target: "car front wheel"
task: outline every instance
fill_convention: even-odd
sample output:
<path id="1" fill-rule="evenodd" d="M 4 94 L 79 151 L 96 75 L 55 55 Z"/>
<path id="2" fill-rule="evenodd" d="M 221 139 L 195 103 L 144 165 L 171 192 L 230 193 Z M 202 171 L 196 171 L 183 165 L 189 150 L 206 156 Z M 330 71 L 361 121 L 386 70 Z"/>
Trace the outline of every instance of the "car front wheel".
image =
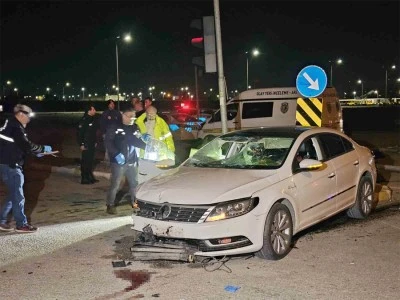
<path id="1" fill-rule="evenodd" d="M 272 260 L 278 260 L 283 258 L 290 252 L 293 232 L 293 224 L 291 215 L 289 209 L 284 205 L 280 203 L 275 203 L 272 207 L 266 219 L 263 236 L 263 247 L 255 254 L 260 258 Z"/>
<path id="2" fill-rule="evenodd" d="M 372 210 L 373 200 L 373 185 L 371 179 L 365 176 L 360 179 L 358 187 L 355 203 L 351 208 L 347 210 L 347 215 L 352 218 L 360 219 L 364 219 L 370 214 Z"/>

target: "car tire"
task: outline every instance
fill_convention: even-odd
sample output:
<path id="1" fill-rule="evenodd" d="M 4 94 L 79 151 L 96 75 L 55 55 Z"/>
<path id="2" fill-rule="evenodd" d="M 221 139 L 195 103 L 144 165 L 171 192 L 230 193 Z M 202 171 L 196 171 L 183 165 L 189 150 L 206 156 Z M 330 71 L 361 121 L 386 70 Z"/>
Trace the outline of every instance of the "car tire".
<path id="1" fill-rule="evenodd" d="M 373 204 L 373 186 L 372 181 L 368 176 L 363 176 L 360 180 L 358 186 L 356 198 L 355 202 L 353 206 L 347 210 L 347 215 L 351 218 L 361 219 L 365 219 L 371 213 Z"/>
<path id="2" fill-rule="evenodd" d="M 278 260 L 283 258 L 290 252 L 291 248 L 293 232 L 293 223 L 291 214 L 288 208 L 284 205 L 280 203 L 275 203 L 270 210 L 266 219 L 263 235 L 263 245 L 261 249 L 256 253 L 256 256 L 263 259 L 274 260 Z"/>

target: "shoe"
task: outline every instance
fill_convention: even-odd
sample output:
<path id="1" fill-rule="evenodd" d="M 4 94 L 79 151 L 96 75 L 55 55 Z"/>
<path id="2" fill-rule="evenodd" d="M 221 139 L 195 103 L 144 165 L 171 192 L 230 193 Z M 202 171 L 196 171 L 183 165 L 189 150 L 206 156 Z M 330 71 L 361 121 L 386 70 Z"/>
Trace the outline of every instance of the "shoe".
<path id="1" fill-rule="evenodd" d="M 15 230 L 16 232 L 23 233 L 33 233 L 37 231 L 39 229 L 31 225 L 27 224 L 21 227 L 17 227 Z"/>
<path id="2" fill-rule="evenodd" d="M 8 224 L 0 224 L 0 231 L 4 231 L 9 232 L 14 230 L 14 228 L 13 228 Z"/>
<path id="3" fill-rule="evenodd" d="M 117 212 L 115 206 L 107 205 L 107 210 L 105 211 L 109 214 L 116 214 Z"/>
<path id="4" fill-rule="evenodd" d="M 92 183 L 96 183 L 100 181 L 96 179 L 92 179 L 91 181 Z"/>

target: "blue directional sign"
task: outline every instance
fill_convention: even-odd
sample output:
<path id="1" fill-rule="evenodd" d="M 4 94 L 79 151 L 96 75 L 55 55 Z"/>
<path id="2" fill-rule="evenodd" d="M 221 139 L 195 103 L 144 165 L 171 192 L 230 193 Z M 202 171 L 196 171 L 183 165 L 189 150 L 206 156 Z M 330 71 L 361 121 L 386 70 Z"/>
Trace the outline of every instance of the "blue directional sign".
<path id="1" fill-rule="evenodd" d="M 309 65 L 301 70 L 297 76 L 296 85 L 297 89 L 301 95 L 307 98 L 316 97 L 323 93 L 327 85 L 327 76 L 325 72 L 322 68 L 315 65 Z"/>

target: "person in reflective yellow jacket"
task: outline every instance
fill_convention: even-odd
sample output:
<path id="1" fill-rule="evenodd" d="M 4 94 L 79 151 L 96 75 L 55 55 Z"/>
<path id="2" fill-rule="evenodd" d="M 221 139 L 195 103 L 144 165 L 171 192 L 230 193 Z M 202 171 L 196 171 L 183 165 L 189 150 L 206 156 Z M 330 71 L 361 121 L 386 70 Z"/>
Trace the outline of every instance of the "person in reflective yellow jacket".
<path id="1" fill-rule="evenodd" d="M 151 105 L 146 109 L 146 113 L 141 115 L 140 117 L 136 119 L 136 123 L 139 128 L 141 134 L 149 134 L 153 138 L 164 142 L 170 151 L 175 152 L 175 148 L 172 134 L 167 123 L 162 118 L 157 115 L 157 109 Z M 143 150 L 141 153 L 141 157 L 143 157 Z"/>

